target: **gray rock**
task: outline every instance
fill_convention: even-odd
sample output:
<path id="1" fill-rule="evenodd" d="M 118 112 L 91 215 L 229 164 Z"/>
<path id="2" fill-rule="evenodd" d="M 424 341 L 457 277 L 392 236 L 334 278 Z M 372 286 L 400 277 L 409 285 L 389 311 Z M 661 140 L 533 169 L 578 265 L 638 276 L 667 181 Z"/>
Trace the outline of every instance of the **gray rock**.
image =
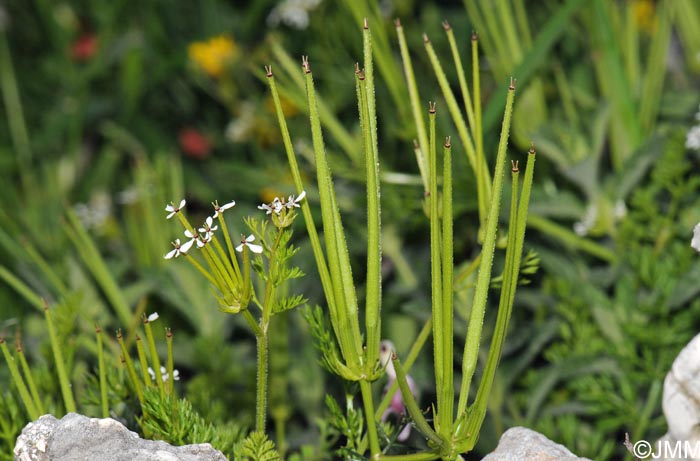
<path id="1" fill-rule="evenodd" d="M 502 436 L 496 449 L 484 458 L 481 461 L 592 461 L 585 458 L 581 458 L 576 456 L 563 446 L 552 441 L 543 435 L 539 433 L 529 429 L 521 427 L 515 427 L 506 431 Z"/>
<path id="2" fill-rule="evenodd" d="M 696 461 L 700 460 L 700 334 L 690 341 L 673 362 L 672 366 L 665 379 L 664 384 L 662 407 L 668 424 L 668 433 L 653 445 L 660 461 L 681 460 L 689 460 Z"/>
<path id="3" fill-rule="evenodd" d="M 27 424 L 15 443 L 14 461 L 90 461 L 95 460 L 110 461 L 226 461 L 226 457 L 208 443 L 175 447 L 161 441 L 143 440 L 116 420 L 109 418 L 104 419 L 90 418 L 74 413 L 70 413 L 60 420 L 51 415 L 44 415 L 34 422 Z"/>

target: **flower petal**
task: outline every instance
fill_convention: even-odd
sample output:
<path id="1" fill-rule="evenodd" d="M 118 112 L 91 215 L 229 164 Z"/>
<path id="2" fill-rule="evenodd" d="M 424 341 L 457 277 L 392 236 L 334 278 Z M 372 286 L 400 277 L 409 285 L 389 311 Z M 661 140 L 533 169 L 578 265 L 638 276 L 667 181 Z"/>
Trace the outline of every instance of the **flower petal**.
<path id="1" fill-rule="evenodd" d="M 156 312 L 155 312 L 151 314 L 147 317 L 147 319 L 149 323 L 154 321 L 158 319 L 159 317 L 158 313 Z"/>
<path id="2" fill-rule="evenodd" d="M 259 254 L 263 252 L 263 247 L 259 245 L 250 243 L 247 243 L 248 248 L 254 253 Z"/>
<path id="3" fill-rule="evenodd" d="M 195 241 L 195 239 L 191 239 L 193 240 L 190 240 L 181 245 L 180 250 L 180 252 L 184 254 L 187 253 L 194 243 Z"/>
<path id="4" fill-rule="evenodd" d="M 693 237 L 691 241 L 691 247 L 695 249 L 696 251 L 700 252 L 700 223 L 698 223 L 694 228 L 693 233 Z"/>
<path id="5" fill-rule="evenodd" d="M 244 245 L 242 243 L 235 248 L 235 249 L 237 252 L 241 252 L 243 251 L 243 247 Z"/>

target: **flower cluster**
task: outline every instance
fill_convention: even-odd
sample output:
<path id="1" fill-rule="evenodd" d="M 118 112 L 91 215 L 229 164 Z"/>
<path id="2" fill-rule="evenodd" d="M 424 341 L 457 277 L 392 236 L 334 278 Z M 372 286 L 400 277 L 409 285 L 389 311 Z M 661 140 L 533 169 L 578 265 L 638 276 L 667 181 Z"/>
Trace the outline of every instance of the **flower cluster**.
<path id="1" fill-rule="evenodd" d="M 163 382 L 167 382 L 169 378 L 169 374 L 164 366 L 160 366 L 160 370 Z M 149 366 L 147 370 L 152 380 L 156 380 L 156 375 L 154 370 L 150 367 Z M 179 374 L 179 370 L 175 369 L 173 371 L 173 378 L 176 382 L 180 380 Z"/>
<path id="2" fill-rule="evenodd" d="M 235 200 L 220 206 L 215 201 L 213 204 L 215 212 L 213 216 L 208 216 L 202 226 L 195 231 L 181 216 L 180 212 L 187 203 L 183 198 L 178 205 L 170 204 L 165 207 L 165 211 L 169 212 L 165 219 L 169 219 L 178 214 L 185 227 L 184 235 L 190 240 L 182 244 L 179 238 L 170 243 L 175 247 L 163 257 L 166 259 L 176 258 L 183 254 L 186 254 L 195 244 L 197 248 L 202 248 L 213 239 L 214 233 L 219 227 L 215 225 L 213 220 L 223 214 L 224 211 L 235 206 Z"/>
<path id="3" fill-rule="evenodd" d="M 271 216 L 273 222 L 276 227 L 281 228 L 289 227 L 292 223 L 296 216 L 294 209 L 300 207 L 300 202 L 305 198 L 306 192 L 302 191 L 296 198 L 292 194 L 285 200 L 284 198 L 276 197 L 269 203 L 264 203 L 257 208 L 266 211 L 266 214 Z"/>
<path id="4" fill-rule="evenodd" d="M 192 226 L 182 211 L 186 204 L 184 198 L 178 203 L 173 202 L 165 207 L 167 220 L 177 216 L 184 229 L 185 240 L 175 239 L 172 244 L 174 248 L 164 255 L 164 259 L 173 259 L 187 254 L 193 248 L 200 250 L 201 257 L 186 258 L 215 288 L 215 294 L 222 312 L 237 313 L 247 308 L 252 299 L 255 303 L 251 286 L 251 263 L 254 268 L 263 267 L 251 261 L 252 255 L 260 255 L 265 252 L 266 257 L 275 259 L 276 263 L 273 267 L 280 267 L 295 251 L 292 246 L 287 246 L 290 233 L 286 228 L 291 225 L 297 214 L 296 209 L 301 207 L 300 203 L 307 195 L 302 191 L 298 196 L 290 195 L 286 199 L 277 197 L 271 202 L 257 207 L 268 214 L 277 230 L 277 237 L 269 241 L 266 237 L 271 234 L 266 232 L 267 221 L 263 222 L 250 217 L 245 221 L 252 232 L 249 236 L 242 235 L 237 245 L 232 241 L 222 214 L 236 205 L 235 200 L 221 205 L 213 201 L 214 212 L 212 216 L 207 216 L 200 228 Z M 299 270 L 275 270 L 274 277 L 293 278 L 302 275 Z M 285 304 L 279 299 L 279 305 L 288 306 L 302 299 L 294 299 Z M 214 233 L 222 227 L 222 239 L 217 239 Z M 260 244 L 256 243 L 256 238 L 262 239 Z"/>

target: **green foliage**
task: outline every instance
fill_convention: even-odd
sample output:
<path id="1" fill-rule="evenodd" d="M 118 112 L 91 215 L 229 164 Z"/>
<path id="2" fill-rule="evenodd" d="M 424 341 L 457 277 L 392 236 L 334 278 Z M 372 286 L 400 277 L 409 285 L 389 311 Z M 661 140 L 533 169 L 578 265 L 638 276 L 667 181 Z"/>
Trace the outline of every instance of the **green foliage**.
<path id="1" fill-rule="evenodd" d="M 549 315 L 559 320 L 556 336 L 541 352 L 547 366 L 528 369 L 519 383 L 522 388 L 515 396 L 518 410 L 512 416 L 517 424 L 526 424 L 563 443 L 579 455 L 602 460 L 619 458 L 626 453 L 619 440 L 619 434 L 628 432 L 633 439 L 654 439 L 664 434 L 666 425 L 660 407 L 663 380 L 678 352 L 697 333 L 696 320 L 700 314 L 699 288 L 696 275 L 700 267 L 696 254 L 689 246 L 693 218 L 686 214 L 694 202 L 693 194 L 700 186 L 700 181 L 678 135 L 665 143 L 658 164 L 652 169 L 647 184 L 634 190 L 630 198 L 628 212 L 619 225 L 616 247 L 620 262 L 616 267 L 590 268 L 582 261 L 563 261 L 550 252 L 542 253 L 543 266 L 549 275 L 543 281 L 544 294 L 553 308 Z M 561 263 L 568 265 L 572 270 L 556 272 Z"/>
<path id="2" fill-rule="evenodd" d="M 329 425 L 345 438 L 345 444 L 336 452 L 340 455 L 349 460 L 361 458 L 362 449 L 360 449 L 364 426 L 364 419 L 362 410 L 354 407 L 351 396 L 346 397 L 347 403 L 345 412 L 343 412 L 335 399 L 331 396 L 327 395 L 325 401 L 330 414 L 329 419 Z"/>
<path id="3" fill-rule="evenodd" d="M 194 410 L 190 402 L 185 399 L 177 399 L 171 395 L 163 395 L 155 388 L 146 388 L 145 393 L 145 402 L 143 406 L 143 414 L 139 421 L 144 433 L 153 438 L 163 440 L 174 445 L 209 443 L 215 448 L 233 459 L 235 453 L 234 446 L 242 440 L 246 429 L 234 422 L 213 424 L 207 421 Z M 254 457 L 253 460 L 261 460 L 265 461 L 280 458 Z M 255 453 L 264 454 L 260 445 L 253 445 L 256 449 Z"/>
<path id="4" fill-rule="evenodd" d="M 24 418 L 21 413 L 18 403 L 10 392 L 6 391 L 0 393 L 0 460 L 5 461 L 13 461 L 13 451 L 16 439 L 24 425 Z"/>
<path id="5" fill-rule="evenodd" d="M 252 432 L 249 436 L 242 440 L 237 448 L 238 455 L 234 459 L 238 461 L 280 461 L 281 457 L 273 442 L 269 440 L 266 434 L 259 432 Z"/>
<path id="6" fill-rule="evenodd" d="M 321 352 L 320 364 L 331 373 L 343 376 L 346 371 L 342 364 L 338 345 L 325 317 L 323 309 L 318 305 L 314 308 L 307 308 L 302 310 L 302 315 L 308 323 L 310 327 L 310 331 L 313 338 L 315 347 Z M 351 374 L 348 378 L 350 380 Z"/>

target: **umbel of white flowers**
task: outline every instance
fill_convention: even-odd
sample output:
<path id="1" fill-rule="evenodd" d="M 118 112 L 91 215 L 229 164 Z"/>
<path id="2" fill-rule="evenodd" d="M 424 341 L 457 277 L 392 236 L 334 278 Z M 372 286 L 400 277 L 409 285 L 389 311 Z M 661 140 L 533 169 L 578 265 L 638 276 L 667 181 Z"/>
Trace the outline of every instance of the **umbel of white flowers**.
<path id="1" fill-rule="evenodd" d="M 279 228 L 284 228 L 290 226 L 298 214 L 292 211 L 296 208 L 300 208 L 300 202 L 305 198 L 306 192 L 302 191 L 296 198 L 292 194 L 285 201 L 284 198 L 275 197 L 273 201 L 268 204 L 262 204 L 257 208 L 266 211 L 266 215 L 271 215 L 271 218 L 274 225 Z"/>
<path id="2" fill-rule="evenodd" d="M 700 252 L 700 223 L 699 223 L 695 225 L 693 232 L 693 236 L 691 242 L 691 247 L 697 251 Z"/>

